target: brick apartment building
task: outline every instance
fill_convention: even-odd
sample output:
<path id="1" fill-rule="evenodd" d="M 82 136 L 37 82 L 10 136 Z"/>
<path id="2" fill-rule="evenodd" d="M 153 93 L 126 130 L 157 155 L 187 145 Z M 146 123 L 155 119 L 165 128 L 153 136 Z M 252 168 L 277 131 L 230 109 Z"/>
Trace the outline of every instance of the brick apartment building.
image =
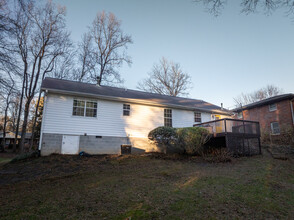
<path id="1" fill-rule="evenodd" d="M 284 94 L 276 96 L 260 101 L 246 105 L 241 108 L 238 108 L 234 110 L 237 114 L 235 116 L 236 118 L 241 119 L 255 121 L 259 121 L 262 134 L 270 134 L 278 136 L 282 134 L 285 129 L 294 129 L 294 94 Z"/>

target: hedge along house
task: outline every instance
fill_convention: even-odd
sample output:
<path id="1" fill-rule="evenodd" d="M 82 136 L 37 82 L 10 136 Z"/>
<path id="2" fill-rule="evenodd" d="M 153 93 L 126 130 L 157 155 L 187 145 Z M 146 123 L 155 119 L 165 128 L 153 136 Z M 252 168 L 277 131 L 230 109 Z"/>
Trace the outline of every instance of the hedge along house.
<path id="1" fill-rule="evenodd" d="M 199 123 L 216 119 L 230 117 L 231 113 L 221 107 L 206 102 L 201 100 L 183 98 L 112 87 L 51 78 L 47 78 L 43 80 L 41 88 L 44 93 L 44 107 L 39 148 L 42 155 L 48 155 L 53 153 L 70 154 L 76 154 L 81 151 L 84 151 L 91 154 L 121 154 L 121 145 L 126 144 L 132 144 L 132 152 L 142 152 L 161 151 L 155 146 L 150 144 L 148 140 L 148 133 L 153 129 L 160 126 L 185 127 L 192 127 L 195 122 Z"/>

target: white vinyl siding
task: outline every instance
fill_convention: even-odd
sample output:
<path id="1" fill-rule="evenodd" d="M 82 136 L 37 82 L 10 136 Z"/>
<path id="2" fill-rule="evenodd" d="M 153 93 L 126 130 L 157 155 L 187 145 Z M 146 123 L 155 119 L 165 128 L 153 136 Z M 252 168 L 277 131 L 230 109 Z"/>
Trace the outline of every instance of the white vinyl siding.
<path id="1" fill-rule="evenodd" d="M 84 135 L 85 133 L 88 135 L 114 136 L 121 137 L 131 136 L 140 137 L 147 137 L 149 131 L 159 126 L 163 126 L 163 108 L 142 105 L 132 104 L 132 114 L 128 117 L 123 117 L 122 110 L 123 103 L 119 102 L 101 100 L 97 100 L 98 104 L 97 113 L 97 118 L 89 117 L 77 117 L 72 115 L 73 97 L 53 94 L 48 94 L 47 98 L 46 115 L 44 115 L 43 128 L 43 133 L 71 134 L 76 135 Z"/>
<path id="2" fill-rule="evenodd" d="M 130 116 L 123 116 L 123 102 L 102 100 L 98 99 L 92 101 L 97 101 L 97 117 L 78 117 L 72 115 L 73 109 L 73 100 L 75 97 L 64 95 L 60 95 L 49 93 L 47 97 L 43 119 L 42 128 L 42 133 L 47 133 L 79 135 L 84 135 L 85 133 L 88 135 L 102 136 L 131 137 L 147 137 L 150 131 L 155 128 L 164 125 L 164 108 L 139 104 L 131 104 L 131 112 Z M 190 111 L 177 109 L 172 109 L 172 113 L 173 127 L 192 127 L 194 123 L 194 111 Z M 202 123 L 208 121 L 212 118 L 210 113 L 201 112 Z"/>
<path id="3" fill-rule="evenodd" d="M 207 122 L 212 120 L 212 114 L 208 113 L 203 113 L 201 114 L 202 122 L 202 123 Z"/>

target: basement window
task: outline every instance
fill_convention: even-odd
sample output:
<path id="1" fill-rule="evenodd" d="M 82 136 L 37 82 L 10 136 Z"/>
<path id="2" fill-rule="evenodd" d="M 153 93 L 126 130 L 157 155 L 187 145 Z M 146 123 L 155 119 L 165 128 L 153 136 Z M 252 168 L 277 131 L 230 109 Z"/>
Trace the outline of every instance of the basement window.
<path id="1" fill-rule="evenodd" d="M 201 117 L 201 113 L 199 112 L 194 112 L 194 122 L 197 122 L 201 123 L 202 121 Z"/>
<path id="2" fill-rule="evenodd" d="M 280 134 L 280 130 L 279 123 L 277 122 L 272 122 L 271 124 L 271 128 L 272 134 L 276 134 L 276 135 Z"/>
<path id="3" fill-rule="evenodd" d="M 130 116 L 130 104 L 123 104 L 123 116 Z"/>
<path id="4" fill-rule="evenodd" d="M 270 104 L 269 107 L 269 111 L 271 112 L 277 110 L 277 106 L 275 102 L 274 104 Z"/>
<path id="5" fill-rule="evenodd" d="M 97 102 L 93 101 L 89 101 L 85 100 L 74 99 L 73 102 L 73 111 L 72 115 L 75 116 L 92 117 L 96 117 L 97 115 Z"/>
<path id="6" fill-rule="evenodd" d="M 172 110 L 170 109 L 164 109 L 164 126 L 171 127 L 172 127 Z"/>

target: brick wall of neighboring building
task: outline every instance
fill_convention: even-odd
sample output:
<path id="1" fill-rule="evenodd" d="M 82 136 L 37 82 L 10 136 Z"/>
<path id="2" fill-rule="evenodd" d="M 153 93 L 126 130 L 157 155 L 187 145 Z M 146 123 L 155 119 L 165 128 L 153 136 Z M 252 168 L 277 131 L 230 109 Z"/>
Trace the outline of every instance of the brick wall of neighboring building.
<path id="1" fill-rule="evenodd" d="M 270 132 L 271 130 L 271 122 L 278 122 L 280 127 L 280 128 L 284 126 L 293 126 L 292 116 L 290 104 L 290 100 L 284 100 L 276 103 L 277 107 L 277 110 L 273 111 L 269 111 L 269 105 L 265 105 L 249 109 L 243 111 L 244 119 L 246 120 L 259 121 L 261 129 L 261 131 Z M 292 102 L 293 106 L 293 110 L 294 109 L 294 105 Z"/>

